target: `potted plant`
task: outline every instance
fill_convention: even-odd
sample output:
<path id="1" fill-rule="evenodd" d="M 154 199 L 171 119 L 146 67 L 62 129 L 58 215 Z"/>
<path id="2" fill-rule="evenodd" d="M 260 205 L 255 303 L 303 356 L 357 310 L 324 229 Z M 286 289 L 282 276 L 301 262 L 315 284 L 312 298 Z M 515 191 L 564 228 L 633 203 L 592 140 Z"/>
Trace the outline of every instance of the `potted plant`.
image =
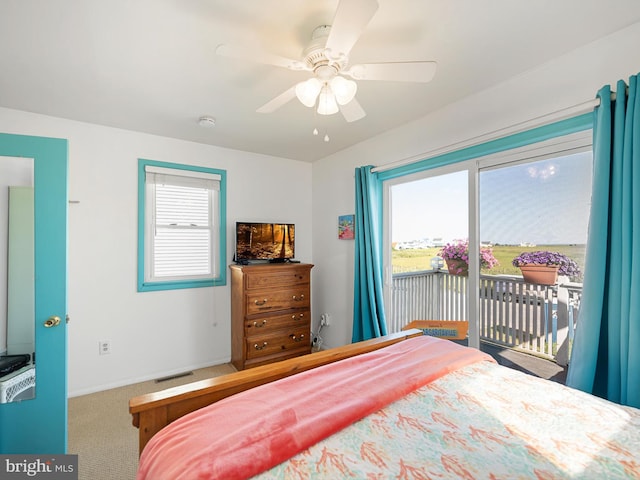
<path id="1" fill-rule="evenodd" d="M 449 273 L 452 275 L 468 276 L 468 268 L 469 254 L 468 241 L 459 241 L 452 244 L 447 243 L 438 254 L 446 261 Z M 480 268 L 490 269 L 499 264 L 494 256 L 491 247 L 480 247 Z"/>
<path id="2" fill-rule="evenodd" d="M 544 251 L 536 251 L 532 252 L 524 252 L 513 259 L 512 264 L 520 268 L 525 282 L 534 284 L 547 285 L 554 285 L 557 281 L 558 275 L 562 275 L 570 277 L 576 277 L 580 275 L 580 269 L 575 261 L 565 255 L 558 252 Z"/>

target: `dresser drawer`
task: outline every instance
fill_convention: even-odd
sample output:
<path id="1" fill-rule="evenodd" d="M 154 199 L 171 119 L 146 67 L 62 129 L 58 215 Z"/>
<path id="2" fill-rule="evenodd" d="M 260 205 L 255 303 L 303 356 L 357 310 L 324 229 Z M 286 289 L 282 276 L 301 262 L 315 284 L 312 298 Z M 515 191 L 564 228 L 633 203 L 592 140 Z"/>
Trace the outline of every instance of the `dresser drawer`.
<path id="1" fill-rule="evenodd" d="M 251 272 L 245 275 L 245 286 L 246 290 L 266 288 L 278 288 L 292 286 L 297 286 L 310 283 L 310 270 L 307 268 L 297 268 L 293 267 L 283 271 L 281 269 L 272 271 L 258 272 Z"/>
<path id="2" fill-rule="evenodd" d="M 284 290 L 266 290 L 259 292 L 246 294 L 246 314 L 251 315 L 280 310 L 309 308 L 310 302 L 309 287 L 304 287 L 292 288 Z"/>
<path id="3" fill-rule="evenodd" d="M 245 335 L 248 337 L 258 335 L 270 334 L 273 330 L 284 329 L 294 330 L 296 327 L 307 326 L 310 322 L 310 310 L 298 311 L 286 314 L 270 316 L 265 316 L 253 319 L 245 319 Z"/>
<path id="4" fill-rule="evenodd" d="M 307 328 L 303 327 L 276 334 L 246 338 L 246 343 L 247 359 L 252 359 L 297 349 L 304 347 L 310 348 L 310 331 L 307 325 Z"/>

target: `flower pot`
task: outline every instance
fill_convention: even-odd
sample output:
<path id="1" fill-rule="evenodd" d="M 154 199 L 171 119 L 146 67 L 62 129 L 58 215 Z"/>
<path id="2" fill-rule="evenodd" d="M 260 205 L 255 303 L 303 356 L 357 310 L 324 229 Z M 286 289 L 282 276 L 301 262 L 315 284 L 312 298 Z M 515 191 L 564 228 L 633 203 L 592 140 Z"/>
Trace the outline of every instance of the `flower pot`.
<path id="1" fill-rule="evenodd" d="M 452 275 L 464 276 L 468 276 L 468 264 L 466 261 L 457 259 L 447 259 L 446 261 L 449 274 Z"/>
<path id="2" fill-rule="evenodd" d="M 520 266 L 520 267 L 525 283 L 544 285 L 556 285 L 558 278 L 559 265 L 548 265 L 526 264 Z"/>

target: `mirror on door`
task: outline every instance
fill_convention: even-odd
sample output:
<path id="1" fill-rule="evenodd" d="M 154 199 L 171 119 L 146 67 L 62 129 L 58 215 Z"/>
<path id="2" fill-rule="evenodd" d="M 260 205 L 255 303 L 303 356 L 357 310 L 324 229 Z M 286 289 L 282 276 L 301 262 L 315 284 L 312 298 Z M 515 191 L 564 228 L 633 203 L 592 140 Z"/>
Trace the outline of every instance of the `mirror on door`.
<path id="1" fill-rule="evenodd" d="M 34 160 L 27 158 L 0 157 L 0 404 L 35 398 L 35 300 L 34 207 Z"/>

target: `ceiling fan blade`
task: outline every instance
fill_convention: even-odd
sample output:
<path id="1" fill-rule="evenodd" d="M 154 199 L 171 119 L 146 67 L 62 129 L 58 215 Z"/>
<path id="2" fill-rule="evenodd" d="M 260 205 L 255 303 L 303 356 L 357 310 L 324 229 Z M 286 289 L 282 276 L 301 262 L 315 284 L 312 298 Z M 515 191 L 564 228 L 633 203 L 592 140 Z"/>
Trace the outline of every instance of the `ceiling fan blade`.
<path id="1" fill-rule="evenodd" d="M 328 49 L 327 56 L 333 59 L 337 59 L 343 56 L 347 56 L 359 38 L 374 15 L 378 8 L 378 4 L 377 0 L 340 0 L 331 27 L 326 47 Z"/>
<path id="2" fill-rule="evenodd" d="M 246 60 L 256 63 L 277 66 L 293 70 L 309 70 L 309 68 L 302 62 L 266 52 L 254 49 L 235 46 L 231 46 L 226 44 L 221 44 L 217 46 L 215 51 L 216 55 Z"/>
<path id="3" fill-rule="evenodd" d="M 390 81 L 413 82 L 421 82 L 426 83 L 431 81 L 435 74 L 437 66 L 437 62 L 427 61 L 418 61 L 414 62 L 399 62 L 379 63 L 359 64 L 351 66 L 347 71 L 341 72 L 357 80 L 377 80 Z"/>
<path id="4" fill-rule="evenodd" d="M 342 114 L 346 121 L 350 123 L 358 120 L 366 116 L 366 113 L 358 102 L 355 98 L 345 105 L 339 105 L 339 108 Z"/>
<path id="5" fill-rule="evenodd" d="M 276 110 L 296 97 L 295 88 L 295 84 L 294 86 L 285 91 L 268 102 L 261 107 L 256 110 L 259 113 L 270 113 Z"/>

